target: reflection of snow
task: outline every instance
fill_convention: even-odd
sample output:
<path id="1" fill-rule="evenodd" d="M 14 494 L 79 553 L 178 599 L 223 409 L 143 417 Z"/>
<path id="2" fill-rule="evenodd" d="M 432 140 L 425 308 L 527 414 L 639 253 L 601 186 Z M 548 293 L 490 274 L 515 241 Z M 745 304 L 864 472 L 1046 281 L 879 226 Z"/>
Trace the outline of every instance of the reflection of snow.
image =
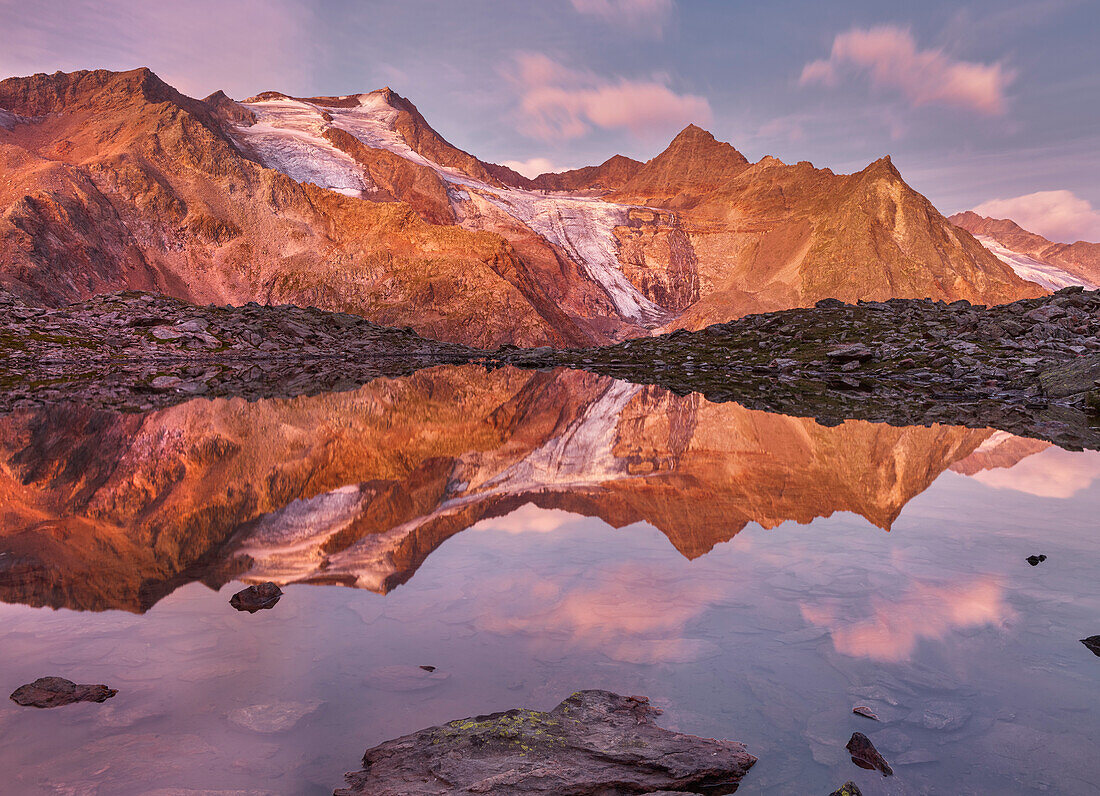
<path id="1" fill-rule="evenodd" d="M 359 163 L 323 138 L 324 131 L 331 126 L 348 132 L 366 146 L 386 150 L 432 170 L 449 185 L 448 196 L 454 205 L 471 202 L 470 189 L 565 251 L 583 269 L 587 276 L 604 290 L 622 317 L 641 323 L 655 325 L 666 319 L 667 312 L 644 296 L 622 273 L 613 229 L 626 221 L 628 207 L 590 198 L 538 192 L 490 185 L 454 169 L 437 164 L 414 151 L 395 130 L 398 113 L 379 91 L 358 96 L 359 105 L 347 108 L 336 108 L 285 98 L 269 99 L 245 104 L 257 117 L 256 125 L 235 127 L 233 137 L 252 150 L 265 166 L 281 171 L 299 182 L 308 182 L 355 197 L 372 188 Z M 460 223 L 468 216 L 474 220 L 477 214 L 459 213 Z"/>
<path id="2" fill-rule="evenodd" d="M 1057 290 L 1064 287 L 1080 285 L 1093 290 L 1095 285 L 1051 264 L 1043 262 L 1008 248 L 989 236 L 976 235 L 977 240 L 992 253 L 1011 267 L 1020 278 L 1037 283 L 1050 290 Z"/>
<path id="3" fill-rule="evenodd" d="M 607 380 L 606 387 L 562 433 L 495 476 L 471 488 L 467 477 L 477 473 L 463 473 L 462 461 L 457 462 L 448 497 L 429 513 L 382 532 L 366 534 L 345 549 L 327 554 L 327 543 L 364 513 L 370 498 L 359 486 L 346 486 L 315 498 L 299 500 L 258 520 L 237 551 L 250 557 L 255 561 L 247 576 L 249 580 L 271 580 L 281 585 L 320 576 L 331 579 L 345 579 L 359 588 L 384 591 L 388 580 L 399 572 L 393 553 L 424 526 L 462 510 L 472 503 L 509 495 L 520 495 L 545 489 L 565 490 L 599 485 L 609 480 L 630 477 L 613 452 L 620 412 L 642 388 L 625 382 Z"/>

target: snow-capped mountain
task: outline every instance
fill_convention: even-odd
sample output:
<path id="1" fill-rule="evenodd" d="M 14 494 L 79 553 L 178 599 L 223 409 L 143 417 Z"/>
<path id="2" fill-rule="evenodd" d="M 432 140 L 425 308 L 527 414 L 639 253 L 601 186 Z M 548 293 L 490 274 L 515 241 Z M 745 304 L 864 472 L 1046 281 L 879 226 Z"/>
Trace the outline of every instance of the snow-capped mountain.
<path id="1" fill-rule="evenodd" d="M 810 305 L 826 296 L 848 300 L 916 297 L 998 303 L 1043 292 L 948 221 L 904 182 L 887 157 L 850 176 L 767 157 L 756 163 L 697 127 L 688 126 L 666 150 L 644 164 L 617 155 L 599 166 L 527 179 L 503 166 L 487 163 L 445 141 L 408 100 L 387 89 L 349 96 L 300 98 L 270 91 L 238 102 L 219 92 L 201 101 L 184 96 L 145 69 L 122 73 L 99 71 L 12 78 L 0 83 L 0 146 L 7 181 L 0 188 L 0 285 L 27 299 L 57 304 L 120 288 L 154 290 L 201 303 L 291 303 L 356 312 L 383 324 L 412 327 L 424 335 L 476 345 L 579 345 L 602 343 L 678 327 L 697 328 L 755 312 Z"/>
<path id="2" fill-rule="evenodd" d="M 1081 285 L 1091 290 L 1100 286 L 1100 244 L 1081 241 L 1071 244 L 1055 243 L 1037 234 L 1025 230 L 1009 219 L 996 219 L 980 216 L 970 210 L 950 217 L 951 222 L 970 232 L 988 249 L 1000 259 L 1010 265 L 1019 276 L 1053 290 L 1072 285 Z"/>

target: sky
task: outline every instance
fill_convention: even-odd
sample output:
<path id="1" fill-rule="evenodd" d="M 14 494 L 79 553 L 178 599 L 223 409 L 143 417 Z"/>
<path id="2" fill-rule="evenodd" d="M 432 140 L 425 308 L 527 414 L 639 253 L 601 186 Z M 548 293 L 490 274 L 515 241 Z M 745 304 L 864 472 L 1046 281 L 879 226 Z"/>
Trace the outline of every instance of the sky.
<path id="1" fill-rule="evenodd" d="M 851 173 L 888 153 L 905 178 L 946 214 L 968 209 L 1010 218 L 1055 240 L 1100 239 L 1100 0 L 999 0 L 899 2 L 880 0 L 459 0 L 179 0 L 168 4 L 139 0 L 0 0 L 0 75 L 147 66 L 183 92 L 200 98 L 220 88 L 238 100 L 270 89 L 301 96 L 358 93 L 387 85 L 410 99 L 445 138 L 485 160 L 506 163 L 528 174 L 598 163 L 618 152 L 642 160 L 655 156 L 689 122 L 704 127 L 754 160 L 766 155 Z"/>

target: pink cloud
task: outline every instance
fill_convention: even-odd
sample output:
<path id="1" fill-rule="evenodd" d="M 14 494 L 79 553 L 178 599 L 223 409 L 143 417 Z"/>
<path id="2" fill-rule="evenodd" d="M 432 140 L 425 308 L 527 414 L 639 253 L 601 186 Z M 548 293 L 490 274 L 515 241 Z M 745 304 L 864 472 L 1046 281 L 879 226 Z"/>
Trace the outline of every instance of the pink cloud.
<path id="1" fill-rule="evenodd" d="M 706 124 L 711 120 L 711 109 L 706 99 L 695 95 L 679 95 L 660 79 L 636 81 L 621 78 L 606 80 L 590 72 L 571 69 L 540 53 L 521 53 L 516 58 L 517 72 L 514 82 L 520 94 L 519 110 L 522 130 L 533 137 L 549 140 L 584 136 L 594 128 L 629 130 L 634 135 L 645 137 L 663 134 L 692 122 Z"/>
<path id="2" fill-rule="evenodd" d="M 624 27 L 632 31 L 659 35 L 671 17 L 675 7 L 675 0 L 571 0 L 574 9 L 581 14 L 597 17 L 608 23 Z"/>
<path id="3" fill-rule="evenodd" d="M 1024 228 L 1055 241 L 1071 243 L 1081 240 L 1100 242 L 1100 211 L 1092 207 L 1091 203 L 1067 190 L 1054 190 L 1033 193 L 1006 199 L 994 199 L 985 202 L 972 209 L 978 214 L 991 217 L 1011 219 Z"/>
<path id="4" fill-rule="evenodd" d="M 1015 72 L 1000 63 L 985 64 L 952 59 L 939 49 L 919 50 L 911 32 L 895 26 L 881 26 L 868 29 L 854 29 L 835 37 L 829 58 L 806 63 L 800 77 L 800 84 L 836 87 L 846 78 L 854 74 L 866 74 L 875 88 L 897 91 L 914 107 L 932 104 L 951 105 L 986 114 L 1002 114 L 1005 109 L 1005 90 L 1015 77 Z"/>

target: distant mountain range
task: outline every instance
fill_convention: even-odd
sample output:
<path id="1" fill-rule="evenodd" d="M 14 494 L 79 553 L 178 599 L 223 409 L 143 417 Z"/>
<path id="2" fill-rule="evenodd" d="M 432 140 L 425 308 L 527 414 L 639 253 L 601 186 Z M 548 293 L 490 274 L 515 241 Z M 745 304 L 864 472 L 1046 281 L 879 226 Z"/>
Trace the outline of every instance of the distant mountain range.
<path id="1" fill-rule="evenodd" d="M 45 74 L 0 81 L 0 285 L 29 300 L 56 305 L 123 288 L 157 291 L 199 303 L 292 303 L 355 312 L 382 324 L 411 327 L 428 336 L 475 345 L 588 345 L 677 328 L 695 329 L 755 312 L 811 305 L 821 299 L 933 298 L 991 304 L 1040 295 L 1052 286 L 989 251 L 906 184 L 887 157 L 850 176 L 766 157 L 755 164 L 699 127 L 690 126 L 646 164 L 617 155 L 600 165 L 529 179 L 503 166 L 487 163 L 445 141 L 408 100 L 388 89 L 350 96 L 298 98 L 272 91 L 238 102 L 218 92 L 201 101 L 184 96 L 147 69 Z"/>
<path id="2" fill-rule="evenodd" d="M 1072 285 L 1082 285 L 1093 290 L 1100 285 L 1100 244 L 1081 241 L 1070 244 L 1052 242 L 1038 234 L 1027 231 L 1011 220 L 984 217 L 970 211 L 950 216 L 951 222 L 971 233 L 994 254 L 1013 267 L 1018 274 L 1053 290 Z"/>

